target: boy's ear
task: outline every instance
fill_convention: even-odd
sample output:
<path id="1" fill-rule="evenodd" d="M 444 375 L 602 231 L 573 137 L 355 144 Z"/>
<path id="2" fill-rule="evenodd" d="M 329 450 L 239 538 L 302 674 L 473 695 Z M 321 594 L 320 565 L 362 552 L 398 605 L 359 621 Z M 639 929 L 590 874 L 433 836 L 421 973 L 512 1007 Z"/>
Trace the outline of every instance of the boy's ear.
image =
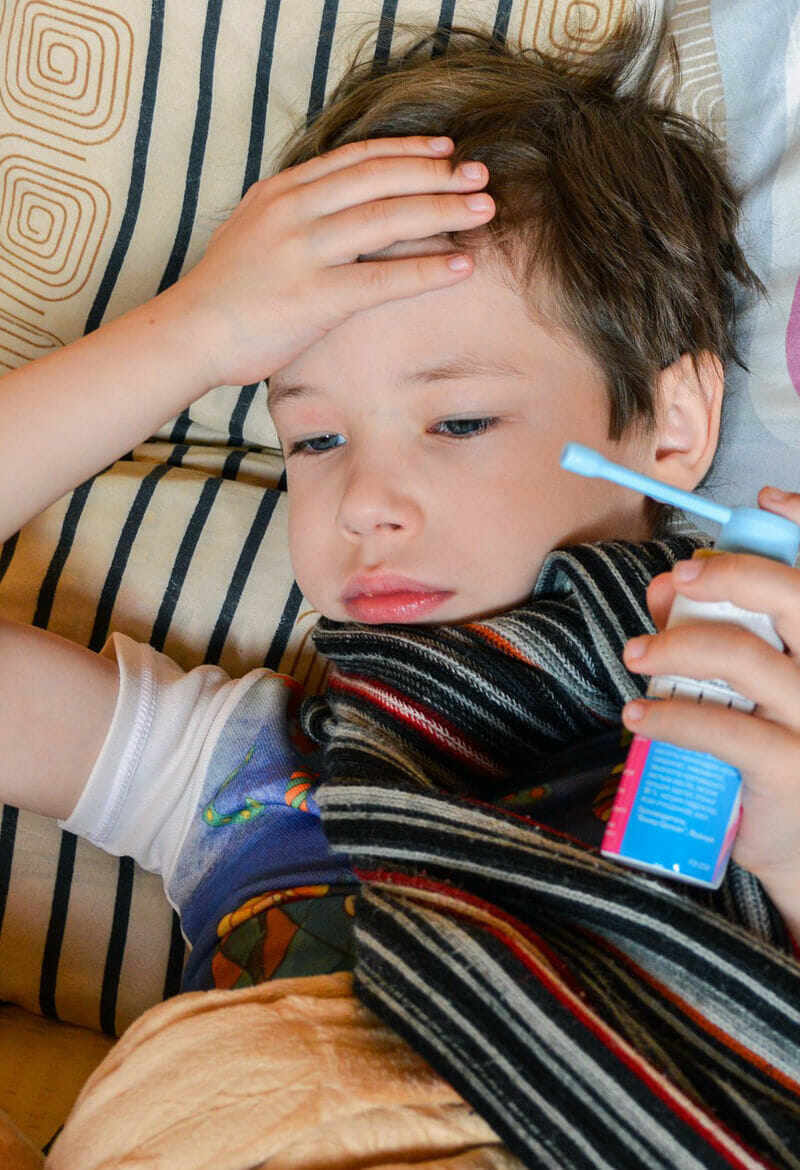
<path id="1" fill-rule="evenodd" d="M 657 419 L 653 471 L 658 479 L 685 490 L 692 490 L 702 479 L 711 465 L 718 442 L 724 378 L 722 363 L 716 355 L 705 351 L 696 357 L 686 353 L 659 374 L 657 382 Z"/>

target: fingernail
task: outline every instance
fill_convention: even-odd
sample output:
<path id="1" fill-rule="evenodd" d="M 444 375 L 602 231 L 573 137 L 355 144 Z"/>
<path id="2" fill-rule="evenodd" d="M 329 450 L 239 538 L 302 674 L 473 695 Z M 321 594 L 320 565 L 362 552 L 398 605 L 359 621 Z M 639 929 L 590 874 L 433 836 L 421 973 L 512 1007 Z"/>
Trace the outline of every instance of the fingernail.
<path id="1" fill-rule="evenodd" d="M 452 139 L 448 137 L 438 137 L 436 138 L 429 139 L 429 145 L 432 150 L 442 153 L 448 151 L 453 145 Z"/>
<path id="2" fill-rule="evenodd" d="M 703 566 L 701 561 L 697 560 L 679 562 L 674 566 L 672 572 L 676 580 L 680 582 L 687 583 L 699 577 Z"/>
<path id="3" fill-rule="evenodd" d="M 471 180 L 477 180 L 485 177 L 486 173 L 486 169 L 481 163 L 475 162 L 465 162 L 460 168 L 462 175 Z"/>
<path id="4" fill-rule="evenodd" d="M 466 196 L 466 204 L 472 211 L 481 212 L 488 210 L 492 207 L 492 201 L 488 196 L 481 194 Z"/>
<path id="5" fill-rule="evenodd" d="M 646 708 L 645 703 L 634 701 L 625 705 L 623 709 L 623 721 L 627 724 L 640 722 L 644 716 Z"/>
<path id="6" fill-rule="evenodd" d="M 470 262 L 467 256 L 462 254 L 452 256 L 448 260 L 448 267 L 455 271 L 463 271 L 469 267 Z"/>
<path id="7" fill-rule="evenodd" d="M 635 660 L 644 657 L 650 640 L 647 636 L 635 638 L 630 640 L 625 647 L 624 655 L 626 660 Z"/>
<path id="8" fill-rule="evenodd" d="M 765 486 L 762 491 L 762 495 L 769 500 L 776 503 L 782 502 L 789 498 L 790 493 L 771 486 Z"/>

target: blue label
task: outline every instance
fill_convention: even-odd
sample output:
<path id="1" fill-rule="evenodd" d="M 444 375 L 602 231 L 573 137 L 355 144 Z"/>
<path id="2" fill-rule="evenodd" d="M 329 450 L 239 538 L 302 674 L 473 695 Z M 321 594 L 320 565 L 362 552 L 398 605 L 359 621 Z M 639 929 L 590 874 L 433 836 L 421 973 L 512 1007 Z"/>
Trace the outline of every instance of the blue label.
<path id="1" fill-rule="evenodd" d="M 738 770 L 707 753 L 696 752 L 654 740 L 650 745 L 619 851 L 621 857 L 661 867 L 673 873 L 702 882 L 714 881 L 728 829 L 737 806 L 741 778 Z"/>

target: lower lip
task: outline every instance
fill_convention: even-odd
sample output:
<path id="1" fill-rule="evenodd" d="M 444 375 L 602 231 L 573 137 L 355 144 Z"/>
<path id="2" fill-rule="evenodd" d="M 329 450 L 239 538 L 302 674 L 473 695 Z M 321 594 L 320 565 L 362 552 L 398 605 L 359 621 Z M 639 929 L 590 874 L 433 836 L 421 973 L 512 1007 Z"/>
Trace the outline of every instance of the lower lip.
<path id="1" fill-rule="evenodd" d="M 399 591 L 371 596 L 361 595 L 345 600 L 344 605 L 351 617 L 357 621 L 370 624 L 387 623 L 408 623 L 430 615 L 453 594 L 447 591 L 424 592 Z"/>

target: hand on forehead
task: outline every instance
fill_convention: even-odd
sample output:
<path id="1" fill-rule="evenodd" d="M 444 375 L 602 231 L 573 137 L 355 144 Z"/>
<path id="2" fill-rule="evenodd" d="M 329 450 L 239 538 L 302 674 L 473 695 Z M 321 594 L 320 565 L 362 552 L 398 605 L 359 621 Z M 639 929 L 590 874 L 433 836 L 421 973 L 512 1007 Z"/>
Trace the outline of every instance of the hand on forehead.
<path id="1" fill-rule="evenodd" d="M 454 246 L 448 235 L 441 234 L 420 239 L 398 241 L 387 247 L 373 252 L 363 254 L 358 257 L 359 262 L 384 259 L 439 254 L 454 250 Z"/>

